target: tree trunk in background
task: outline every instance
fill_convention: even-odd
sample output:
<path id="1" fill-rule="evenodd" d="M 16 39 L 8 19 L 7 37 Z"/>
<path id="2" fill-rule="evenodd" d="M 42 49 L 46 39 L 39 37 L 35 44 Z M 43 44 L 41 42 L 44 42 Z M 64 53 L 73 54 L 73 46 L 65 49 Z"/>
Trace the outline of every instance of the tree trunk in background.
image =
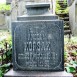
<path id="1" fill-rule="evenodd" d="M 25 0 L 13 0 L 11 4 L 11 14 L 12 12 L 11 17 L 12 21 L 13 21 L 17 20 L 17 16 L 25 15 L 24 14 L 26 9 L 25 8 L 25 4 L 26 4 Z"/>

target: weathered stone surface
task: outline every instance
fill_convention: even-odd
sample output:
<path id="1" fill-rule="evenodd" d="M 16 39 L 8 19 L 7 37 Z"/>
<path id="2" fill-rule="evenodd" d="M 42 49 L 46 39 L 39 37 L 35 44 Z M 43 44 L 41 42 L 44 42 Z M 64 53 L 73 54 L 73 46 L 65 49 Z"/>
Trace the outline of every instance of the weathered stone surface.
<path id="1" fill-rule="evenodd" d="M 12 0 L 6 0 L 6 4 L 11 4 Z"/>
<path id="2" fill-rule="evenodd" d="M 3 76 L 5 77 L 72 77 L 74 76 L 70 73 L 65 72 L 67 71 L 54 72 L 50 72 L 42 71 L 44 72 L 40 71 L 13 71 L 13 69 L 12 69 Z"/>
<path id="3" fill-rule="evenodd" d="M 13 65 L 14 70 L 41 70 L 42 72 L 42 70 L 46 71 L 44 70 L 55 71 L 59 71 L 64 70 L 64 58 L 63 54 L 64 54 L 63 50 L 64 46 L 63 42 L 64 37 L 63 28 L 63 21 L 59 20 L 51 20 L 53 21 L 49 20 L 43 21 L 44 20 L 40 20 L 38 21 L 26 21 L 28 22 L 22 21 L 17 21 L 12 23 L 12 28 L 13 44 Z"/>
<path id="4" fill-rule="evenodd" d="M 27 15 L 19 17 L 18 18 L 19 21 L 13 22 L 12 24 L 12 28 L 13 50 L 13 68 L 15 71 L 19 70 L 23 70 L 28 71 L 26 70 L 33 71 L 63 71 L 64 69 L 64 40 L 63 25 L 63 21 L 59 20 L 58 21 L 58 17 L 54 15 L 50 15 L 48 10 L 50 6 L 50 4 L 48 3 L 40 3 L 38 4 L 30 4 L 26 5 L 27 11 Z"/>
<path id="5" fill-rule="evenodd" d="M 50 8 L 50 4 L 48 3 L 36 3 L 32 4 L 26 4 L 27 14 L 30 15 L 39 15 L 44 14 L 49 12 L 48 8 L 49 9 Z"/>
<path id="6" fill-rule="evenodd" d="M 35 15 L 31 16 L 27 16 L 23 15 L 25 16 L 21 16 L 17 18 L 18 21 L 22 21 L 33 20 L 51 20 L 58 19 L 58 16 L 54 15 L 39 15 L 33 16 Z"/>
<path id="7" fill-rule="evenodd" d="M 77 36 L 77 7 L 76 0 L 75 0 L 71 6 L 70 5 L 69 12 L 69 18 L 71 31 L 73 36 Z"/>

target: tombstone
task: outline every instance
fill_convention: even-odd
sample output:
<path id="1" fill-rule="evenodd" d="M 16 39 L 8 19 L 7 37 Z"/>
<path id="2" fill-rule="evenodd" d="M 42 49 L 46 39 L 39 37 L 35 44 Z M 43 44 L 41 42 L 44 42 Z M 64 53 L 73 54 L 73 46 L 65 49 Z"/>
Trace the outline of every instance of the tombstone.
<path id="1" fill-rule="evenodd" d="M 7 23 L 6 20 L 6 16 L 4 14 L 0 13 L 0 30 L 7 30 L 8 28 L 9 27 L 5 24 Z"/>
<path id="2" fill-rule="evenodd" d="M 0 13 L 0 25 L 4 25 L 5 23 L 5 15 Z"/>
<path id="3" fill-rule="evenodd" d="M 6 0 L 6 4 L 11 4 L 12 0 Z"/>
<path id="4" fill-rule="evenodd" d="M 70 25 L 72 33 L 73 36 L 77 36 L 77 0 L 75 0 L 71 6 L 70 5 L 69 11 L 69 15 Z"/>
<path id="5" fill-rule="evenodd" d="M 74 0 L 67 0 L 68 7 L 69 6 L 71 6 L 73 1 Z"/>
<path id="6" fill-rule="evenodd" d="M 49 13 L 49 15 L 48 14 L 48 10 L 50 6 L 50 4 L 48 3 L 36 3 L 31 4 L 27 4 L 26 7 L 27 11 L 27 15 L 26 15 L 21 18 L 20 16 L 19 19 L 21 20 L 13 22 L 12 25 L 12 32 L 13 48 L 13 68 L 16 72 L 17 70 L 32 71 L 63 71 L 64 69 L 64 48 L 63 50 L 64 46 L 64 38 L 63 25 L 63 21 L 62 21 L 58 19 L 57 20 L 57 16 L 55 16 Z M 29 18 L 27 17 L 31 17 L 31 19 Z M 22 20 L 20 19 L 25 18 Z M 52 16 L 49 16 L 50 14 Z M 32 19 L 33 17 L 33 21 Z"/>
<path id="7" fill-rule="evenodd" d="M 26 5 L 27 11 L 27 15 L 26 15 L 22 17 L 17 17 L 19 18 L 18 21 L 16 21 L 12 22 L 12 32 L 13 54 L 13 70 L 11 70 L 4 75 L 4 77 L 44 77 L 51 76 L 49 77 L 58 76 L 69 76 L 73 77 L 72 75 L 65 72 L 64 69 L 64 36 L 63 25 L 63 21 L 59 20 L 57 16 L 48 14 L 48 9 L 50 6 L 50 4 L 46 3 L 41 4 L 43 3 L 37 4 L 39 3 L 33 4 L 35 3 Z M 29 17 L 31 18 L 28 18 Z M 24 20 L 21 20 L 22 19 Z"/>

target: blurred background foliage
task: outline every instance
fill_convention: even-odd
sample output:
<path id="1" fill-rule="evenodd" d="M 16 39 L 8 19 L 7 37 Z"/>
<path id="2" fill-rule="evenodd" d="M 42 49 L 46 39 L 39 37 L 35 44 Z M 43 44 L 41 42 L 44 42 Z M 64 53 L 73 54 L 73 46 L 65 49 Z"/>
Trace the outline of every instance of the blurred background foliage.
<path id="1" fill-rule="evenodd" d="M 69 42 L 68 38 L 65 37 L 64 40 L 64 59 L 65 65 L 65 69 L 68 73 L 72 73 L 75 77 L 77 76 L 77 37 L 74 37 L 72 36 Z"/>
<path id="2" fill-rule="evenodd" d="M 63 5 L 62 7 L 60 3 L 59 5 L 59 0 L 56 0 L 56 14 L 64 13 L 62 14 L 66 13 L 65 14 L 69 12 L 69 7 L 64 8 Z M 67 4 L 67 0 L 64 0 L 62 4 L 65 5 Z M 63 8 L 65 9 L 62 9 Z"/>
<path id="3" fill-rule="evenodd" d="M 3 64 L 1 64 L 2 58 L 1 54 L 0 57 L 0 65 L 1 63 L 0 68 L 0 77 L 3 77 L 4 73 L 6 73 L 10 68 L 11 70 L 12 64 L 12 40 L 10 32 L 6 31 L 4 31 L 0 30 L 0 50 L 3 50 L 3 54 L 4 52 L 3 57 Z M 6 55 L 7 55 L 7 56 L 6 57 Z"/>
<path id="4" fill-rule="evenodd" d="M 9 4 L 8 5 L 4 4 L 0 4 L 0 11 L 5 10 L 10 10 L 11 8 Z"/>

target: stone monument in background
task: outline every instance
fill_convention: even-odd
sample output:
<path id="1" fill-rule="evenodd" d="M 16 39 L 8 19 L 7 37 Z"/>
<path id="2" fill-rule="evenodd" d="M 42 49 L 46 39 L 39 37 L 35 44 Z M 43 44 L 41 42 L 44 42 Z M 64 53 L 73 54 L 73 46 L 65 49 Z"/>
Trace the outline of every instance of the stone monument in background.
<path id="1" fill-rule="evenodd" d="M 77 0 L 75 0 L 69 8 L 69 17 L 70 25 L 72 33 L 73 36 L 77 36 Z"/>

